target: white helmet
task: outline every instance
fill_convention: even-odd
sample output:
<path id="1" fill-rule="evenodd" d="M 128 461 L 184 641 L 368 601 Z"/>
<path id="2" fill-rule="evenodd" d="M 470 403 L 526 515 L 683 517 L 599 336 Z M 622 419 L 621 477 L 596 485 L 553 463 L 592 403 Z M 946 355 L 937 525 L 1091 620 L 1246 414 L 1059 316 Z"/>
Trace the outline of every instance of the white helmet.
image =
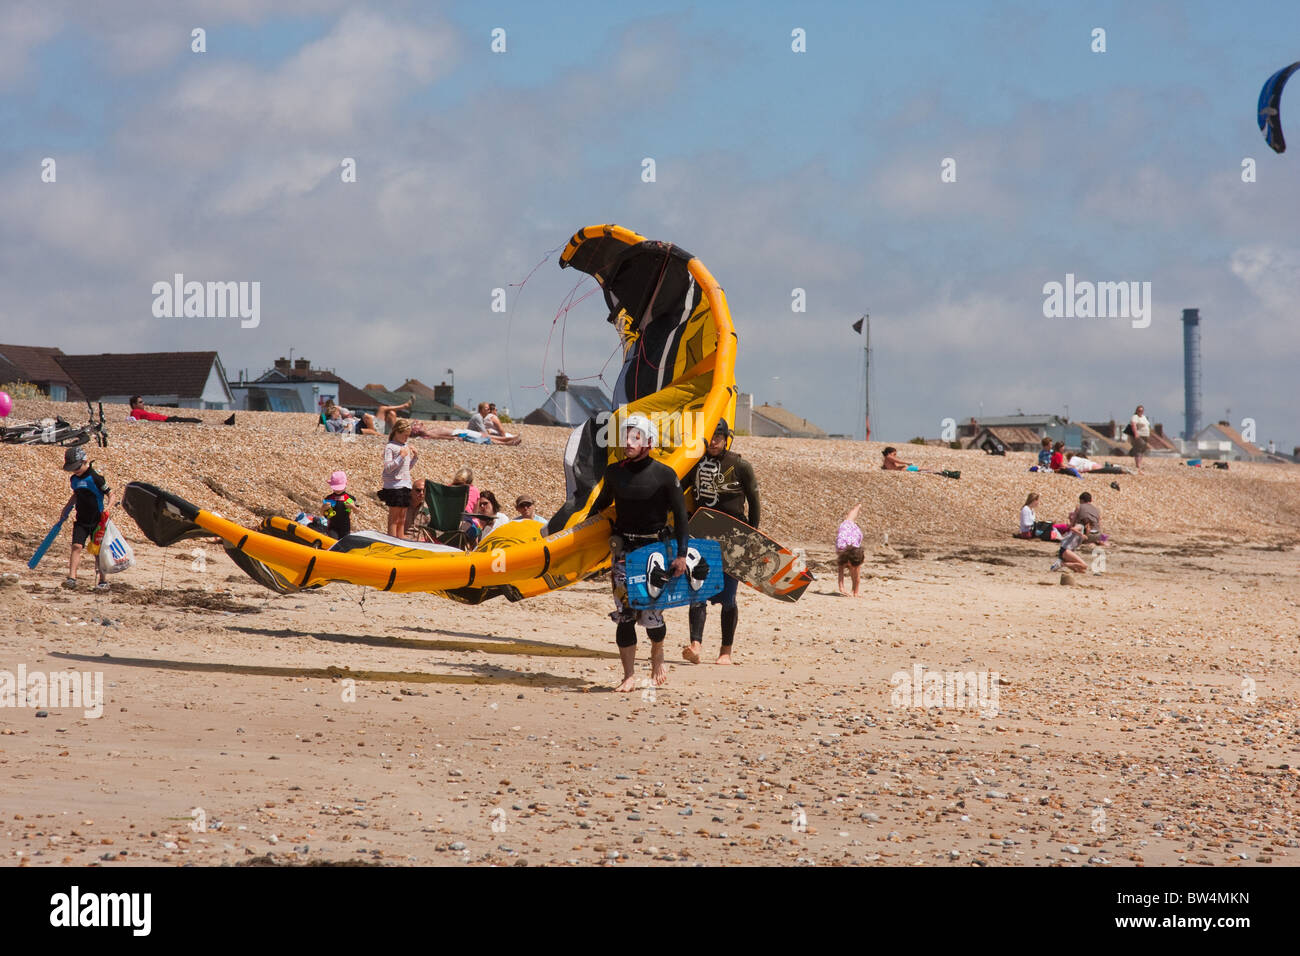
<path id="1" fill-rule="evenodd" d="M 631 429 L 637 429 L 645 436 L 650 447 L 655 447 L 659 441 L 656 427 L 648 417 L 641 413 L 632 413 L 624 420 L 621 432 L 622 443 L 625 447 L 627 431 Z"/>

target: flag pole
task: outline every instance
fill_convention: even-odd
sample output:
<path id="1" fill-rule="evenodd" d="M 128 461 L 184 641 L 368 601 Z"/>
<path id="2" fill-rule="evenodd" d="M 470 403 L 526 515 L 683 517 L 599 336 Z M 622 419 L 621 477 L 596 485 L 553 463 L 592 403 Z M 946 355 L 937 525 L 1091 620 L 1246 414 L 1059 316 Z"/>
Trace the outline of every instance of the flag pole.
<path id="1" fill-rule="evenodd" d="M 869 314 L 864 314 L 860 321 L 864 338 L 864 441 L 869 441 L 871 436 L 870 411 L 870 360 L 871 356 Z"/>

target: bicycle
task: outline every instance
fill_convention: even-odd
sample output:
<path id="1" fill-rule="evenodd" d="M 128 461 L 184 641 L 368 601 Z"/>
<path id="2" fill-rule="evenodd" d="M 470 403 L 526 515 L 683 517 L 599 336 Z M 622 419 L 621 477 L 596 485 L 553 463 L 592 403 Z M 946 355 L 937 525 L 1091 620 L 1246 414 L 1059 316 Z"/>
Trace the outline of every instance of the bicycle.
<path id="1" fill-rule="evenodd" d="M 88 399 L 89 422 L 85 425 L 76 427 L 59 416 L 11 426 L 0 427 L 0 442 L 10 444 L 35 445 L 55 445 L 63 447 L 70 447 L 86 444 L 93 438 L 99 447 L 108 447 L 108 433 L 106 429 L 102 401 L 99 405 L 97 422 L 95 419 L 95 410 Z"/>

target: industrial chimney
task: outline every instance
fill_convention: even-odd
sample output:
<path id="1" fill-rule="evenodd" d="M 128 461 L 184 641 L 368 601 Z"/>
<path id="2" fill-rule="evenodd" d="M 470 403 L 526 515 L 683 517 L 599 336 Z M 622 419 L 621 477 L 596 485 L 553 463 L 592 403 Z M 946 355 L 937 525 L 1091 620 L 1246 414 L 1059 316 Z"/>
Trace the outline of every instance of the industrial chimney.
<path id="1" fill-rule="evenodd" d="M 1201 369 L 1199 319 L 1199 309 L 1183 309 L 1182 321 L 1184 325 L 1185 424 L 1183 440 L 1192 441 L 1199 430 L 1201 411 Z"/>

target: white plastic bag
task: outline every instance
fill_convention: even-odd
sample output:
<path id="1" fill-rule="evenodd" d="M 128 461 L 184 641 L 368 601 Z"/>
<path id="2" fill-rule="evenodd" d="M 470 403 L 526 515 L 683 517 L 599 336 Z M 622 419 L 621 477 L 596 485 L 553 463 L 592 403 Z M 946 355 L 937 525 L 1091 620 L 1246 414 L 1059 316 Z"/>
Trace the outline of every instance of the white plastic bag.
<path id="1" fill-rule="evenodd" d="M 105 575 L 119 572 L 132 568 L 135 564 L 134 554 L 130 546 L 110 519 L 106 524 L 98 555 L 99 570 Z"/>

